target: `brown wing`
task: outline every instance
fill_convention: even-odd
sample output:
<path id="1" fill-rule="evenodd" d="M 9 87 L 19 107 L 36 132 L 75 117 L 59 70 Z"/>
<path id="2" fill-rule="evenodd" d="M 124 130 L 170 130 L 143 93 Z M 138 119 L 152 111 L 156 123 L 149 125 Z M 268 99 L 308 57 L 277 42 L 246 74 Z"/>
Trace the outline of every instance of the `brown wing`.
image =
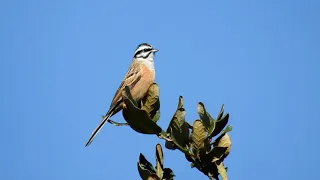
<path id="1" fill-rule="evenodd" d="M 111 106 L 110 104 L 110 109 L 114 109 L 115 107 L 113 106 L 117 106 L 119 104 L 118 102 L 122 100 L 122 91 L 126 85 L 127 86 L 131 89 L 135 86 L 135 85 L 141 78 L 140 63 L 133 61 L 129 69 L 124 78 L 124 79 L 117 90 L 112 101 Z M 117 111 L 116 109 L 115 111 Z"/>
<path id="2" fill-rule="evenodd" d="M 115 94 L 111 104 L 109 110 L 106 114 L 106 115 L 102 120 L 95 130 L 93 131 L 91 136 L 86 144 L 86 146 L 90 145 L 90 144 L 99 131 L 103 126 L 108 119 L 116 113 L 120 111 L 122 108 L 122 101 L 121 103 L 122 98 L 121 93 L 125 86 L 127 86 L 131 89 L 134 87 L 141 78 L 141 72 L 139 63 L 133 61 L 128 71 L 125 76 L 123 81 L 120 85 L 118 89 Z"/>

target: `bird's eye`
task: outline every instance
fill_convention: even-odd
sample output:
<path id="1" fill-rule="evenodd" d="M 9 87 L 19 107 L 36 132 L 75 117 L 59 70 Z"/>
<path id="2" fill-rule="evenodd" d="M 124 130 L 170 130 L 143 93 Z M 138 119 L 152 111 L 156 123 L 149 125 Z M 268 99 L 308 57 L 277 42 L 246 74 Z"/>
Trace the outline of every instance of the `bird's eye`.
<path id="1" fill-rule="evenodd" d="M 152 48 L 144 48 L 146 49 L 142 49 L 136 52 L 134 56 L 136 57 L 141 56 L 143 55 L 144 56 L 149 56 L 149 52 L 153 51 L 152 50 Z M 148 55 L 144 55 L 142 54 L 145 54 L 148 53 Z"/>
<path id="2" fill-rule="evenodd" d="M 150 48 L 146 49 L 144 49 L 143 52 L 147 52 L 153 50 Z"/>

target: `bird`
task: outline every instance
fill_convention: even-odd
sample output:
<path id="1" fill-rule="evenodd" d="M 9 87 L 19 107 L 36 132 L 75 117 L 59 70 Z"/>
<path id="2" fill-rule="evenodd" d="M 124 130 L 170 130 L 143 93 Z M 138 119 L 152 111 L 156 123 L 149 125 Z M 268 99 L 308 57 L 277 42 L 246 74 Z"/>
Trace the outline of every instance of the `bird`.
<path id="1" fill-rule="evenodd" d="M 137 47 L 134 53 L 131 64 L 127 72 L 124 77 L 124 78 L 119 87 L 115 93 L 111 103 L 108 111 L 94 131 L 92 133 L 85 146 L 86 147 L 90 145 L 95 137 L 104 125 L 109 119 L 111 117 L 117 113 L 122 110 L 123 101 L 122 96 L 122 92 L 126 86 L 128 86 L 132 95 L 133 99 L 138 102 L 145 96 L 147 92 L 149 87 L 154 83 L 155 79 L 155 75 L 154 56 L 158 49 L 156 49 L 147 43 L 140 43 Z"/>

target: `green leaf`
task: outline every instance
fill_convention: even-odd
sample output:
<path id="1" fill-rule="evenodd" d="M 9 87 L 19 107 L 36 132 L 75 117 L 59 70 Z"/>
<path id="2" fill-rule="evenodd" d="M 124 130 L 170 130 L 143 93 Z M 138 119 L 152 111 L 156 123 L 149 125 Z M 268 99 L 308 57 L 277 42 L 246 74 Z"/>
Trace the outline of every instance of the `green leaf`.
<path id="1" fill-rule="evenodd" d="M 144 179 L 148 179 L 148 178 L 151 174 L 151 172 L 147 169 L 143 168 L 141 164 L 137 163 L 138 167 L 138 171 L 141 178 L 141 179 L 146 180 Z"/>
<path id="2" fill-rule="evenodd" d="M 225 147 L 229 148 L 231 147 L 231 143 L 230 136 L 226 133 L 222 134 L 219 138 L 219 139 L 217 138 L 215 146 L 221 147 Z"/>
<path id="3" fill-rule="evenodd" d="M 177 143 L 183 147 L 184 147 L 188 144 L 189 140 L 189 129 L 188 125 L 185 121 L 185 117 L 186 113 L 184 108 L 179 108 L 175 113 L 171 120 L 167 130 L 167 133 L 174 136 L 176 140 Z M 165 146 L 166 148 L 174 150 L 176 147 L 173 142 L 166 141 Z"/>
<path id="4" fill-rule="evenodd" d="M 211 138 L 219 134 L 227 124 L 228 123 L 229 115 L 228 113 L 226 114 L 220 119 L 216 121 L 215 122 L 215 127 L 213 131 L 211 131 L 213 132 L 209 134 L 210 139 Z"/>
<path id="5" fill-rule="evenodd" d="M 156 172 L 153 166 L 145 157 L 142 153 L 140 153 L 139 158 L 139 164 L 141 164 L 144 169 L 148 169 L 149 171 L 154 173 Z"/>
<path id="6" fill-rule="evenodd" d="M 183 97 L 181 96 L 179 96 L 179 100 L 177 109 L 179 109 L 183 107 L 184 102 L 183 101 Z"/>
<path id="7" fill-rule="evenodd" d="M 201 102 L 199 102 L 197 106 L 197 110 L 199 115 L 202 122 L 205 127 L 205 128 L 207 131 L 210 127 L 210 120 L 207 112 L 203 103 Z"/>
<path id="8" fill-rule="evenodd" d="M 138 108 L 132 99 L 130 91 L 128 87 L 126 86 L 124 91 L 122 93 L 124 105 L 123 104 L 123 109 L 122 113 L 125 120 L 128 122 L 129 126 L 137 132 L 144 134 L 159 134 L 162 130 L 156 123 L 151 120 L 147 112 Z"/>
<path id="9" fill-rule="evenodd" d="M 215 145 L 213 146 L 218 146 L 218 144 L 220 140 L 223 136 L 231 131 L 232 131 L 232 127 L 233 126 L 229 125 L 222 131 L 221 132 L 220 134 L 211 144 Z"/>
<path id="10" fill-rule="evenodd" d="M 157 144 L 156 147 L 156 157 L 157 167 L 158 165 L 161 166 L 163 169 L 163 161 L 164 163 L 163 156 L 163 152 L 160 144 Z"/>
<path id="11" fill-rule="evenodd" d="M 223 138 L 224 135 L 228 133 L 232 130 L 232 126 L 230 125 L 228 125 L 221 133 L 211 144 L 215 145 L 213 146 L 218 146 L 218 144 L 221 138 Z"/>
<path id="12" fill-rule="evenodd" d="M 222 118 L 224 111 L 224 104 L 223 104 L 218 115 L 216 120 L 220 120 Z"/>
<path id="13" fill-rule="evenodd" d="M 135 107 L 138 107 L 138 103 L 133 99 L 132 95 L 128 86 L 125 86 L 124 91 L 123 89 L 122 94 L 123 98 L 129 99 L 131 102 Z"/>
<path id="14" fill-rule="evenodd" d="M 222 179 L 223 180 L 228 180 L 228 179 L 227 175 L 226 170 L 222 162 L 218 164 L 216 163 L 217 168 L 220 175 Z"/>
<path id="15" fill-rule="evenodd" d="M 205 128 L 201 120 L 195 120 L 193 124 L 193 128 L 190 136 L 192 148 L 194 154 L 196 154 L 198 153 L 200 149 L 204 148 L 205 145 L 204 142 L 206 138 L 206 135 Z"/>
<path id="16" fill-rule="evenodd" d="M 228 148 L 226 147 L 214 147 L 207 155 L 206 157 L 208 161 L 213 162 L 214 162 L 221 159 L 224 155 L 226 152 Z"/>
<path id="17" fill-rule="evenodd" d="M 221 160 L 219 161 L 222 161 L 227 157 L 230 152 L 231 148 L 231 140 L 228 134 L 229 133 L 225 133 L 221 134 L 214 142 L 213 145 L 216 147 L 221 147 L 226 148 L 226 149 L 222 157 L 218 158 Z"/>
<path id="18" fill-rule="evenodd" d="M 152 119 L 152 121 L 156 123 L 160 118 L 160 110 L 156 111 L 156 113 Z"/>
<path id="19" fill-rule="evenodd" d="M 227 133 L 231 131 L 232 131 L 232 126 L 230 125 L 228 125 L 225 129 L 224 131 L 223 129 L 223 133 Z"/>
<path id="20" fill-rule="evenodd" d="M 153 167 L 151 163 L 145 158 L 143 154 L 140 153 L 139 160 L 138 164 L 137 162 L 139 174 L 141 178 L 145 180 L 145 179 L 149 179 L 148 178 L 151 174 L 156 173 L 156 172 Z"/>
<path id="21" fill-rule="evenodd" d="M 210 126 L 208 130 L 208 137 L 210 138 L 213 136 L 211 136 L 213 133 L 216 127 L 216 121 L 214 120 L 213 119 L 210 115 L 209 118 L 211 119 L 210 122 Z"/>
<path id="22" fill-rule="evenodd" d="M 156 173 L 159 178 L 162 179 L 163 173 L 163 152 L 160 144 L 157 144 L 156 147 L 156 169 L 157 169 Z"/>
<path id="23" fill-rule="evenodd" d="M 159 88 L 157 84 L 155 83 L 153 83 L 149 88 L 147 92 L 145 97 L 144 97 L 142 101 L 143 105 L 141 108 L 141 109 L 146 111 L 149 115 L 152 120 L 157 113 L 157 112 L 160 114 L 158 111 L 160 110 L 159 90 Z"/>
<path id="24" fill-rule="evenodd" d="M 174 115 L 171 120 L 167 129 L 167 133 L 170 134 L 175 133 L 174 135 L 176 138 L 177 143 L 184 147 L 189 141 L 189 125 L 186 121 L 185 123 L 185 113 L 186 113 L 183 107 L 183 97 L 181 96 L 179 96 L 179 100 L 177 109 Z M 165 143 L 165 147 L 168 149 L 174 150 L 177 148 L 173 142 L 166 141 Z M 170 130 L 172 129 L 173 131 Z"/>
<path id="25" fill-rule="evenodd" d="M 177 148 L 181 151 L 190 156 L 191 156 L 191 155 L 187 149 L 179 144 L 174 135 L 175 134 L 171 134 L 170 137 L 173 143 L 175 144 L 176 148 Z M 172 131 L 172 130 L 173 129 L 169 130 Z"/>

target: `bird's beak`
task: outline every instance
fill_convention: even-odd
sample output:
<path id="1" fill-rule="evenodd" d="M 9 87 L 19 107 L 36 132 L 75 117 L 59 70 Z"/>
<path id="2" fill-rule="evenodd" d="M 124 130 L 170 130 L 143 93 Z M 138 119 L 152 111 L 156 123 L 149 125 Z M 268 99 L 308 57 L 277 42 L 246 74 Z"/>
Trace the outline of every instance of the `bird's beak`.
<path id="1" fill-rule="evenodd" d="M 159 49 L 153 49 L 152 52 L 154 52 L 154 53 L 159 51 L 157 50 Z"/>

